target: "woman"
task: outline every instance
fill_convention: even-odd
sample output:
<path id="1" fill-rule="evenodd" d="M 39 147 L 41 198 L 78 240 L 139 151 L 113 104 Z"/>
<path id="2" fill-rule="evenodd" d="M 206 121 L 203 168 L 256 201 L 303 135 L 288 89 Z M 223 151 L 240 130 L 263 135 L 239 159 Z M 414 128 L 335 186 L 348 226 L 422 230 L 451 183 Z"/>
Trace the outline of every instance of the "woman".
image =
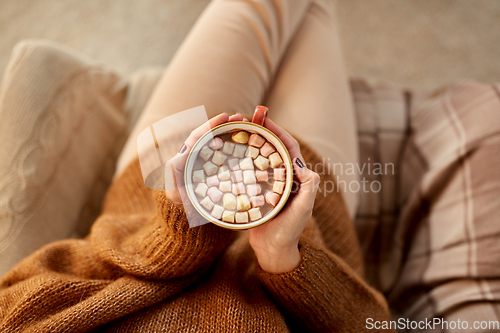
<path id="1" fill-rule="evenodd" d="M 333 2 L 326 0 L 302 1 L 240 1 L 218 0 L 209 5 L 172 61 L 145 109 L 119 161 L 119 175 L 108 192 L 103 211 L 86 239 L 60 241 L 40 249 L 4 276 L 0 282 L 0 327 L 2 331 L 79 332 L 91 331 L 120 332 L 200 331 L 205 332 L 244 331 L 365 332 L 367 320 L 378 321 L 390 319 L 384 297 L 364 282 L 362 257 L 351 220 L 356 204 L 355 193 L 318 193 L 317 182 L 332 176 L 320 176 L 307 167 L 324 163 L 323 159 L 343 163 L 355 163 L 357 158 L 354 117 L 340 52 Z M 248 111 L 263 101 L 269 106 L 269 118 L 259 110 L 256 115 L 265 126 L 279 136 L 288 148 L 294 163 L 294 174 L 301 187 L 282 212 L 270 222 L 246 232 L 234 232 L 209 224 L 190 229 L 182 205 L 174 201 L 175 193 L 149 190 L 143 183 L 135 145 L 136 137 L 143 129 L 162 118 L 194 106 L 205 105 L 211 119 L 188 139 L 179 154 L 186 155 L 199 134 L 222 123 L 250 118 Z M 300 142 L 276 124 L 281 125 L 297 135 Z M 340 175 L 346 180 L 355 180 L 355 176 Z"/>

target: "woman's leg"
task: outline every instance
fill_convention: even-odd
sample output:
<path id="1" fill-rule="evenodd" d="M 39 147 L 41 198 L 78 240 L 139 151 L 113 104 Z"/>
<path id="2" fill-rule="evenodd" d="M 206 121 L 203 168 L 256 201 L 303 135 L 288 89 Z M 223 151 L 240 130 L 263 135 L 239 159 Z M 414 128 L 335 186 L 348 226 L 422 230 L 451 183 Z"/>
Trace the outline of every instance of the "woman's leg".
<path id="1" fill-rule="evenodd" d="M 350 90 L 343 62 L 334 2 L 326 0 L 315 0 L 311 5 L 284 58 L 266 103 L 269 108 L 269 117 L 308 144 L 325 160 L 322 166 L 311 166 L 317 173 L 333 171 L 340 182 L 339 187 L 341 191 L 345 190 L 344 196 L 350 215 L 354 216 L 358 200 L 357 189 L 358 174 L 350 174 L 350 163 L 356 166 L 358 159 L 357 129 Z M 350 191 L 349 184 L 354 181 L 352 185 Z"/>
<path id="2" fill-rule="evenodd" d="M 259 0 L 216 0 L 209 5 L 197 22 L 169 65 L 130 136 L 118 163 L 117 176 L 129 162 L 137 156 L 136 140 L 141 131 L 157 121 L 175 113 L 204 104 L 210 118 L 221 112 L 233 113 L 238 112 L 250 116 L 257 104 L 261 103 L 265 95 L 286 50 L 309 5 L 309 0 L 277 0 L 273 1 Z"/>

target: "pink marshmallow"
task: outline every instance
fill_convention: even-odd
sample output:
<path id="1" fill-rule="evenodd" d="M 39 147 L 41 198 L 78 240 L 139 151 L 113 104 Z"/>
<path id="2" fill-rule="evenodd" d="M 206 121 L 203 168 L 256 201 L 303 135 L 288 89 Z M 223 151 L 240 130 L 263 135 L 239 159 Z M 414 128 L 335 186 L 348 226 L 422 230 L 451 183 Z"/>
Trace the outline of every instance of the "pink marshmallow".
<path id="1" fill-rule="evenodd" d="M 215 175 L 206 178 L 206 182 L 207 186 L 211 187 L 220 185 L 219 184 L 219 180 L 217 175 Z"/>
<path id="2" fill-rule="evenodd" d="M 207 194 L 214 203 L 219 202 L 222 198 L 223 194 L 219 189 L 215 187 L 212 187 L 208 189 Z"/>
<path id="3" fill-rule="evenodd" d="M 248 145 L 253 146 L 259 148 L 264 144 L 266 140 L 259 135 L 255 133 L 251 135 L 248 141 Z"/>
<path id="4" fill-rule="evenodd" d="M 245 187 L 244 183 L 240 182 L 238 183 L 233 183 L 232 186 L 232 193 L 235 195 L 243 194 L 246 193 L 245 188 Z"/>
<path id="5" fill-rule="evenodd" d="M 256 184 L 249 184 L 251 185 L 247 185 L 246 190 L 247 194 L 251 197 L 255 196 L 262 193 L 261 192 L 262 190 L 260 185 Z"/>
<path id="6" fill-rule="evenodd" d="M 281 181 L 285 181 L 286 177 L 286 170 L 283 168 L 275 168 L 273 174 L 274 180 Z"/>
<path id="7" fill-rule="evenodd" d="M 212 150 L 217 150 L 221 149 L 224 145 L 224 143 L 222 139 L 218 137 L 216 137 L 212 140 L 211 140 L 209 144 L 208 144 L 210 148 L 214 149 Z"/>
<path id="8" fill-rule="evenodd" d="M 267 203 L 274 207 L 275 207 L 280 199 L 280 195 L 274 192 L 268 191 L 265 195 L 265 199 Z"/>
<path id="9" fill-rule="evenodd" d="M 264 205 L 265 204 L 265 200 L 263 195 L 259 195 L 250 198 L 250 202 L 253 208 L 258 207 L 260 207 Z"/>
<path id="10" fill-rule="evenodd" d="M 256 170 L 255 174 L 257 182 L 267 182 L 268 180 L 268 172 L 266 171 Z"/>
<path id="11" fill-rule="evenodd" d="M 232 181 L 236 183 L 244 181 L 243 180 L 243 171 L 241 170 L 237 170 L 232 172 L 231 177 Z"/>
<path id="12" fill-rule="evenodd" d="M 262 148 L 260 150 L 261 155 L 267 158 L 270 154 L 276 151 L 274 147 L 268 142 L 266 142 Z"/>

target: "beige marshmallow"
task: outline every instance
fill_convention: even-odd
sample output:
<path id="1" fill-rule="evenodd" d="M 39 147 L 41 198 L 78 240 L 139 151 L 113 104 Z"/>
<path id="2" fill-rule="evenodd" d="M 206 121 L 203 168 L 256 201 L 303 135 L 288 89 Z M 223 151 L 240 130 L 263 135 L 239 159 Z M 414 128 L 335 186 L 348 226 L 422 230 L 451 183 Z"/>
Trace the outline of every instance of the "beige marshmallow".
<path id="1" fill-rule="evenodd" d="M 275 181 L 273 185 L 273 191 L 277 193 L 282 194 L 285 186 L 285 182 L 277 181 Z"/>
<path id="2" fill-rule="evenodd" d="M 213 210 L 212 209 L 211 215 L 217 219 L 221 219 L 224 211 L 223 207 L 218 205 L 214 205 Z"/>
<path id="3" fill-rule="evenodd" d="M 208 211 L 212 210 L 214 204 L 207 195 L 203 200 L 200 201 L 200 205 L 206 209 Z"/>
<path id="4" fill-rule="evenodd" d="M 267 193 L 266 191 L 265 198 L 266 202 L 272 206 L 275 207 L 279 201 L 280 197 L 280 195 L 274 192 L 268 191 Z"/>
<path id="5" fill-rule="evenodd" d="M 214 155 L 212 159 L 212 162 L 217 165 L 222 165 L 225 161 L 227 158 L 227 156 L 221 152 L 220 151 L 216 151 L 215 153 L 214 151 Z"/>
<path id="6" fill-rule="evenodd" d="M 273 176 L 274 180 L 281 181 L 285 181 L 286 177 L 286 170 L 283 168 L 275 168 L 273 171 Z"/>
<path id="7" fill-rule="evenodd" d="M 241 170 L 252 170 L 254 169 L 253 164 L 253 162 L 251 158 L 245 158 L 240 160 L 239 165 Z"/>
<path id="8" fill-rule="evenodd" d="M 262 214 L 259 208 L 253 208 L 249 210 L 248 213 L 249 216 L 251 221 L 255 221 L 261 218 L 262 218 Z"/>
<path id="9" fill-rule="evenodd" d="M 199 183 L 195 190 L 195 192 L 198 196 L 202 198 L 206 196 L 208 188 L 208 186 L 204 183 Z"/>
<path id="10" fill-rule="evenodd" d="M 252 184 L 256 183 L 256 179 L 254 170 L 244 170 L 243 173 L 243 180 L 244 184 Z"/>
<path id="11" fill-rule="evenodd" d="M 235 144 L 234 150 L 233 152 L 233 156 L 237 158 L 243 158 L 245 157 L 245 153 L 247 149 L 247 146 L 245 145 L 239 144 Z"/>
<path id="12" fill-rule="evenodd" d="M 223 192 L 231 192 L 232 189 L 231 182 L 229 179 L 228 181 L 224 181 L 220 182 L 219 186 L 219 190 Z"/>
<path id="13" fill-rule="evenodd" d="M 218 177 L 220 181 L 226 181 L 230 179 L 231 178 L 231 174 L 229 168 L 225 166 L 221 166 L 219 169 L 218 173 Z"/>
<path id="14" fill-rule="evenodd" d="M 235 216 L 235 212 L 229 211 L 224 211 L 222 217 L 222 221 L 227 222 L 234 223 Z"/>
<path id="15" fill-rule="evenodd" d="M 248 221 L 248 216 L 247 212 L 237 212 L 235 215 L 236 224 L 237 223 L 247 223 Z"/>
<path id="16" fill-rule="evenodd" d="M 207 176 L 211 176 L 216 174 L 218 170 L 218 166 L 213 163 L 209 161 L 205 163 L 204 162 L 203 169 L 204 169 Z"/>
<path id="17" fill-rule="evenodd" d="M 245 156 L 250 157 L 253 159 L 257 158 L 258 157 L 260 152 L 258 148 L 250 146 L 249 146 L 246 151 Z"/>
<path id="18" fill-rule="evenodd" d="M 229 142 L 225 142 L 222 151 L 223 153 L 229 155 L 233 154 L 234 148 L 235 147 L 234 143 Z"/>
<path id="19" fill-rule="evenodd" d="M 244 131 L 240 131 L 232 134 L 232 140 L 237 143 L 244 144 L 248 143 L 249 137 L 248 133 Z"/>
<path id="20" fill-rule="evenodd" d="M 205 182 L 205 174 L 203 170 L 195 170 L 193 173 L 193 182 L 196 183 Z"/>
<path id="21" fill-rule="evenodd" d="M 269 160 L 266 158 L 262 156 L 258 156 L 254 161 L 255 166 L 259 169 L 263 171 L 267 169 L 269 166 Z"/>
<path id="22" fill-rule="evenodd" d="M 225 193 L 223 197 L 223 207 L 228 210 L 235 210 L 237 205 L 236 196 L 231 193 Z"/>
<path id="23" fill-rule="evenodd" d="M 251 205 L 249 199 L 247 195 L 241 194 L 243 195 L 238 195 L 237 200 L 237 210 L 240 211 L 245 211 L 251 208 Z"/>
<path id="24" fill-rule="evenodd" d="M 213 154 L 213 150 L 206 146 L 205 146 L 200 150 L 199 155 L 203 160 L 208 161 L 212 155 Z"/>
<path id="25" fill-rule="evenodd" d="M 261 193 L 262 191 L 261 186 L 258 184 L 252 184 L 246 186 L 246 194 L 247 192 L 248 196 L 253 197 Z"/>
<path id="26" fill-rule="evenodd" d="M 221 138 L 217 137 L 216 137 L 210 141 L 209 146 L 211 148 L 214 150 L 218 150 L 222 148 L 224 144 L 223 140 Z"/>
<path id="27" fill-rule="evenodd" d="M 283 162 L 283 161 L 279 153 L 275 152 L 276 153 L 272 153 L 269 157 L 269 160 L 271 167 L 276 168 L 280 166 Z"/>

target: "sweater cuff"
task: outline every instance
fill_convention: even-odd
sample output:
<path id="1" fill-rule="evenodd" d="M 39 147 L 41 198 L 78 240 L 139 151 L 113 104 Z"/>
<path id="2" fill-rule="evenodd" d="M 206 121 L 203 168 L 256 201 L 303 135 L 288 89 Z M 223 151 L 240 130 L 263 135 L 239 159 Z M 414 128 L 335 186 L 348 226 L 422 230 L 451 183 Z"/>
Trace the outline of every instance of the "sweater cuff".
<path id="1" fill-rule="evenodd" d="M 303 239 L 300 243 L 301 262 L 298 267 L 289 272 L 278 274 L 267 273 L 258 266 L 258 274 L 262 283 L 277 303 L 281 307 L 296 321 L 312 331 L 327 331 L 360 332 L 366 331 L 365 323 L 368 318 L 389 319 L 389 314 L 384 300 L 379 297 L 378 293 L 367 285 L 348 265 L 335 255 L 314 247 Z"/>

